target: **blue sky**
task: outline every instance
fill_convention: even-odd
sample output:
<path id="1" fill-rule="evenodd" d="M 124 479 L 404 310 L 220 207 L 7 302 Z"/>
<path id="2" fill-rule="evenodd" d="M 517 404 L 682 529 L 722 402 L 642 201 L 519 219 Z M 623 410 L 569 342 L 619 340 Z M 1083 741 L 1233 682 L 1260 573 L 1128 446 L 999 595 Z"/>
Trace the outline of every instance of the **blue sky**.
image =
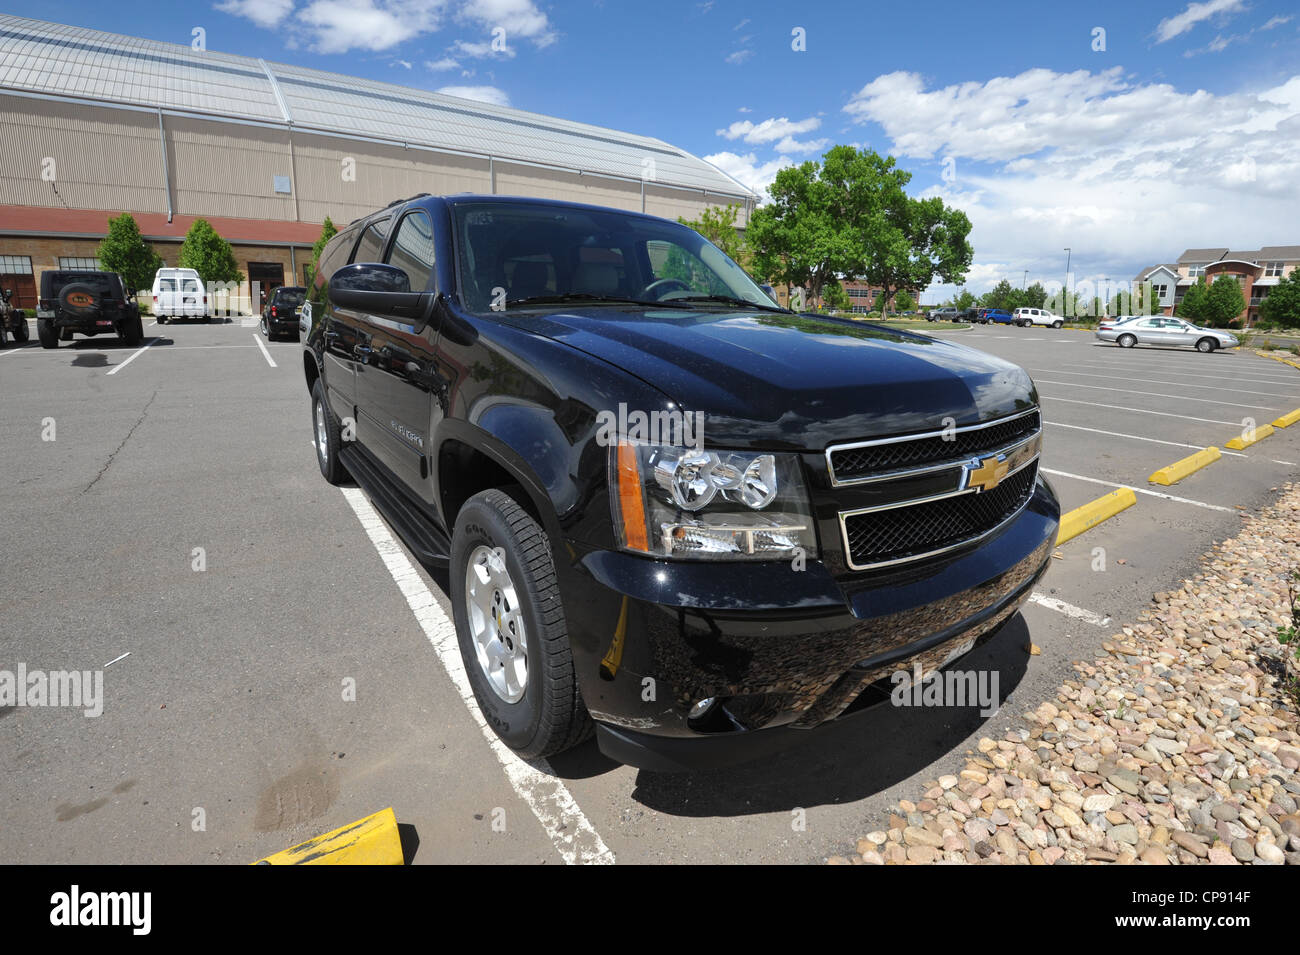
<path id="1" fill-rule="evenodd" d="M 1141 266 L 1173 260 L 1186 248 L 1300 243 L 1300 11 L 1281 0 L 1222 0 L 1069 4 L 1019 3 L 705 2 L 665 3 L 505 0 L 237 0 L 192 6 L 123 0 L 113 4 L 55 1 L 39 12 L 42 19 L 188 44 L 196 26 L 204 29 L 208 48 L 501 102 L 524 109 L 660 137 L 713 162 L 759 191 L 781 165 L 818 157 L 830 144 L 855 143 L 893 154 L 913 173 L 912 192 L 941 195 L 970 214 L 976 258 L 967 285 L 978 292 L 1004 277 L 1016 282 L 1064 278 L 1066 245 L 1077 279 L 1130 279 Z M 803 30 L 805 50 L 793 50 L 795 29 Z"/>

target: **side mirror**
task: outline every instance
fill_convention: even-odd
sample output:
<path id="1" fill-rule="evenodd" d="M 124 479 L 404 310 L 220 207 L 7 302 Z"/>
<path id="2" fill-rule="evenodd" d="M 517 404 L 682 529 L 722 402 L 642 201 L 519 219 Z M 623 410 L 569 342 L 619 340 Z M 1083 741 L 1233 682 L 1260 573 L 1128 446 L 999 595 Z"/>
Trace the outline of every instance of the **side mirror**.
<path id="1" fill-rule="evenodd" d="M 10 300 L 13 294 L 13 289 L 5 289 L 3 292 L 3 298 L 6 302 Z"/>
<path id="2" fill-rule="evenodd" d="M 356 263 L 339 269 L 331 277 L 329 283 L 329 300 L 337 307 L 414 322 L 422 320 L 433 297 L 432 293 L 412 292 L 408 275 L 402 270 L 392 266 L 378 263 Z"/>

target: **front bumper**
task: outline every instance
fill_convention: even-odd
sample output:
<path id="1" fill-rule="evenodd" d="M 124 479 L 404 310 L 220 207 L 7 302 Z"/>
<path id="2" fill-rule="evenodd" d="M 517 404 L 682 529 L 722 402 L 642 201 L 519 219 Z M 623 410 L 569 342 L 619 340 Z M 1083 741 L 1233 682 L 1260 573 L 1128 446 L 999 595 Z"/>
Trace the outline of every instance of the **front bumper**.
<path id="1" fill-rule="evenodd" d="M 1027 507 L 1001 530 L 972 547 L 937 560 L 885 571 L 834 576 L 818 561 L 797 572 L 784 563 L 718 564 L 658 561 L 610 551 L 591 551 L 565 568 L 562 589 L 583 699 L 597 724 L 597 739 L 604 753 L 623 762 L 656 770 L 693 769 L 744 761 L 808 737 L 805 731 L 854 711 L 871 685 L 918 663 L 927 674 L 986 639 L 1016 613 L 1046 569 L 1057 530 L 1059 506 L 1052 490 L 1040 477 Z M 719 701 L 698 721 L 687 717 L 693 704 L 708 697 Z"/>

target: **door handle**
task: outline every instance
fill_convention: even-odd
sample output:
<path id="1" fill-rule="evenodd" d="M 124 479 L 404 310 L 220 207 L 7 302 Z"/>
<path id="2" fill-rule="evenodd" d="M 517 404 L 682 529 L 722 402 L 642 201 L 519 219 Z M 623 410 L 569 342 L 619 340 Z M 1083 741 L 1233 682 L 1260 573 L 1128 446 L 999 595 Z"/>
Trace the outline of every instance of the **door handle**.
<path id="1" fill-rule="evenodd" d="M 353 349 L 353 353 L 355 357 L 364 359 L 369 357 L 372 354 L 373 350 L 370 346 L 362 345 L 355 345 Z"/>

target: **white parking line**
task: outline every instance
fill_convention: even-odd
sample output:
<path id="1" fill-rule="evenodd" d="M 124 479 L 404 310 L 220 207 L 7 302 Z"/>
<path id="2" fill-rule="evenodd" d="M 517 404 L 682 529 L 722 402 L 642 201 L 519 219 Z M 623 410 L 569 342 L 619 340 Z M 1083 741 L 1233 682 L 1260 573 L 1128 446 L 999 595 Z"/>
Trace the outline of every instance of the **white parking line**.
<path id="1" fill-rule="evenodd" d="M 1181 379 L 1196 378 L 1224 381 L 1225 375 L 1204 375 L 1192 373 L 1170 367 L 1166 369 L 1155 369 L 1147 368 L 1139 369 L 1143 375 L 1152 373 L 1176 376 Z M 1250 377 L 1233 374 L 1231 380 L 1276 385 L 1295 383 L 1298 379 L 1284 376 L 1274 377 L 1270 376 Z M 1116 365 L 1112 362 L 1083 361 L 1077 364 L 1081 367 L 1115 370 Z"/>
<path id="2" fill-rule="evenodd" d="M 1242 426 L 1242 421 L 1226 421 L 1215 419 L 1209 419 L 1152 410 L 1104 404 L 1076 399 L 1071 399 L 1048 395 L 1041 395 L 1041 399 L 1084 405 L 1095 408 L 1103 408 L 1175 418 L 1198 422 L 1225 425 L 1238 428 Z"/>
<path id="3" fill-rule="evenodd" d="M 269 365 L 273 368 L 278 367 L 276 363 L 271 356 L 270 353 L 259 336 L 255 334 L 253 337 L 258 346 Z"/>
<path id="4" fill-rule="evenodd" d="M 1239 394 L 1245 394 L 1285 398 L 1295 400 L 1297 396 L 1281 393 L 1256 391 L 1239 388 L 1229 388 L 1197 384 L 1189 381 L 1171 382 L 1152 381 L 1143 379 L 1145 383 L 1154 384 L 1178 384 L 1199 389 L 1224 391 Z M 1061 373 L 1076 376 L 1128 381 L 1134 381 L 1133 376 L 1104 375 L 1090 372 L 1076 371 L 1063 368 L 1049 369 L 1041 369 L 1025 368 L 1031 372 L 1052 373 Z"/>
<path id="5" fill-rule="evenodd" d="M 1147 396 L 1169 398 L 1176 400 L 1215 404 L 1225 406 L 1233 406 L 1266 411 L 1275 411 L 1279 409 L 1269 406 L 1260 406 L 1249 404 L 1210 399 L 1160 393 L 1153 393 L 1129 389 L 1121 389 L 1108 386 L 1096 386 L 1078 383 L 1057 381 L 1045 379 L 1035 379 L 1036 383 L 1058 385 L 1095 390 L 1133 394 Z"/>
<path id="6" fill-rule="evenodd" d="M 1052 421 L 1044 421 L 1043 423 L 1051 426 L 1083 431 L 1108 436 L 1197 450 L 1201 450 L 1206 446 L 1202 445 L 1158 439 L 1135 435 L 1073 425 Z M 1227 450 L 1223 450 L 1222 454 L 1231 456 L 1248 457 L 1244 453 Z"/>
<path id="7" fill-rule="evenodd" d="M 1235 509 L 1158 492 L 1138 487 L 1045 468 L 1039 468 L 1042 472 L 1052 475 L 1111 487 L 1129 489 L 1135 492 L 1179 503 L 1191 505 L 1222 512 L 1235 513 Z"/>
<path id="8" fill-rule="evenodd" d="M 111 368 L 106 375 L 113 375 L 131 363 L 137 357 L 157 343 L 159 339 L 154 338 L 134 352 L 119 364 Z"/>
<path id="9" fill-rule="evenodd" d="M 1033 603 L 1082 621 L 1098 627 L 1103 627 L 1110 623 L 1110 618 L 1073 605 L 1059 599 L 1045 595 L 1036 591 L 1031 593 L 1029 600 Z"/>
<path id="10" fill-rule="evenodd" d="M 477 704 L 460 656 L 454 623 L 449 619 L 363 492 L 355 488 L 341 488 L 342 492 L 405 598 L 462 700 L 487 740 L 489 747 L 500 762 L 513 789 L 534 813 L 556 849 L 567 864 L 613 864 L 615 856 L 589 822 L 570 793 L 545 760 L 526 762 L 513 753 L 487 724 Z"/>
<path id="11" fill-rule="evenodd" d="M 0 351 L 0 359 L 20 352 L 37 347 L 35 344 L 23 344 L 21 345 L 7 345 L 3 351 Z"/>

